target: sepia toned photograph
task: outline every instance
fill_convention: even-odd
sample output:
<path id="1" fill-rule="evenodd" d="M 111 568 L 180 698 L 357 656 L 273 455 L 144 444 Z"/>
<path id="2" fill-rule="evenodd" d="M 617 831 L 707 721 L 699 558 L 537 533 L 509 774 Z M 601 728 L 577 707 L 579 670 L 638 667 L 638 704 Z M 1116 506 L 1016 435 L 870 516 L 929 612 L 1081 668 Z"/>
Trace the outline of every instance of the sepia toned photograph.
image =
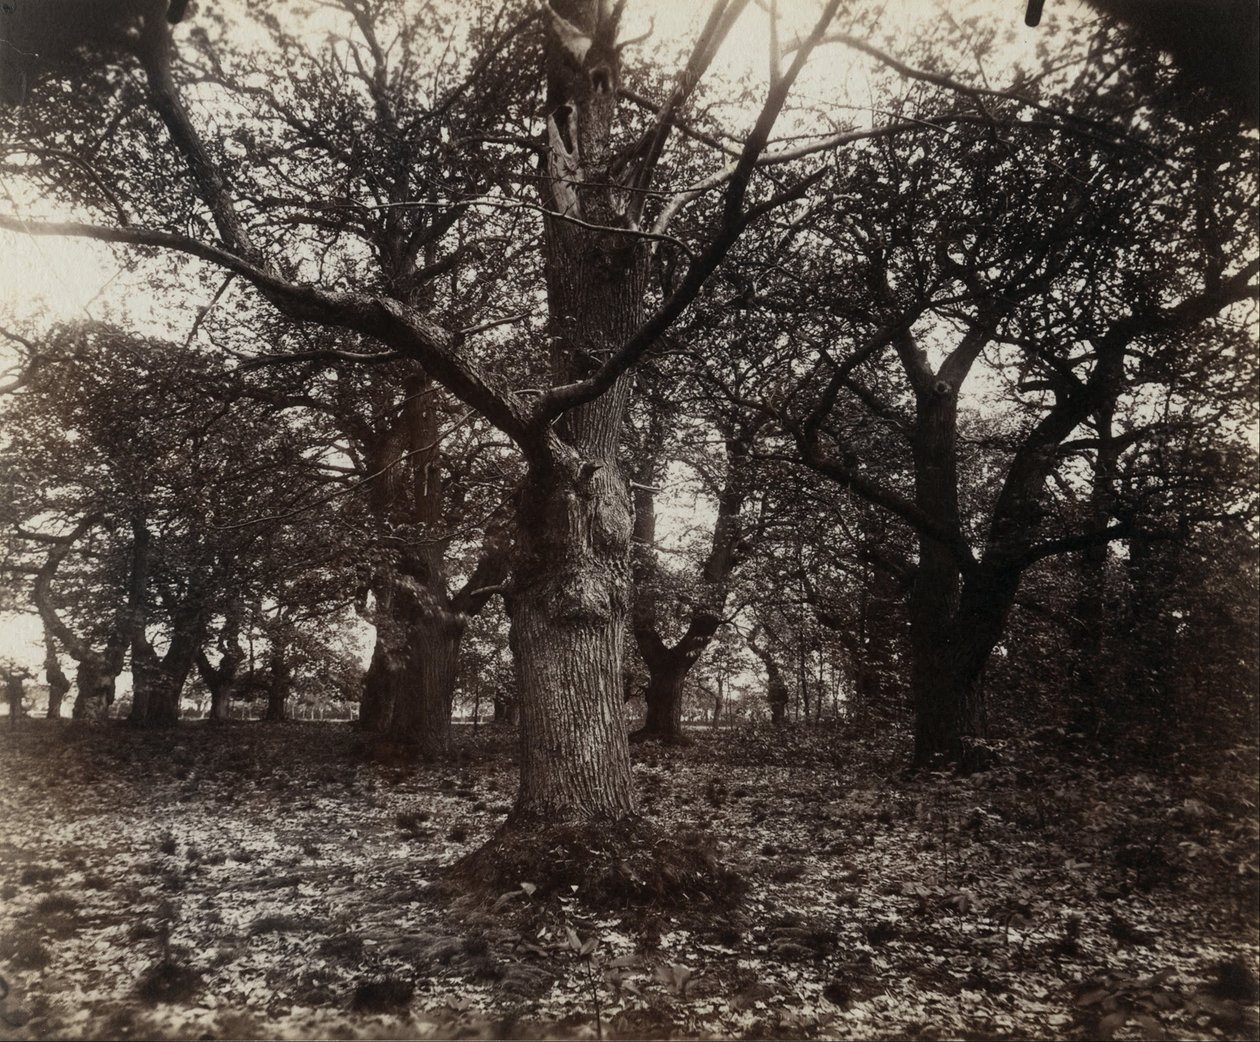
<path id="1" fill-rule="evenodd" d="M 0 1036 L 17 1040 L 1249 1040 L 1260 1028 L 1260 0 L 0 0 Z"/>

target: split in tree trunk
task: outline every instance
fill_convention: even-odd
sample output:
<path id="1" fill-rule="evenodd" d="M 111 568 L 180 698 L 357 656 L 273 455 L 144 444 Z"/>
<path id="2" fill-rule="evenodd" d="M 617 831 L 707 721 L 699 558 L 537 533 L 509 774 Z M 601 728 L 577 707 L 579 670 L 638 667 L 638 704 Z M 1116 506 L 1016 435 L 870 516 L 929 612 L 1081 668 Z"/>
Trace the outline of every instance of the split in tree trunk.
<path id="1" fill-rule="evenodd" d="M 216 723 L 225 721 L 230 718 L 231 698 L 236 689 L 239 670 L 245 659 L 245 653 L 239 642 L 240 618 L 239 608 L 229 609 L 218 642 L 221 657 L 218 666 L 212 665 L 204 650 L 198 649 L 194 660 L 199 673 L 210 694 L 209 722 Z"/>
<path id="2" fill-rule="evenodd" d="M 134 541 L 131 547 L 126 598 L 118 610 L 104 651 L 98 651 L 72 631 L 60 617 L 53 603 L 51 585 L 58 567 L 77 539 L 100 519 L 97 515 L 90 515 L 81 521 L 71 535 L 52 550 L 36 576 L 32 595 L 48 634 L 52 634 L 78 664 L 76 675 L 76 696 L 72 711 L 74 720 L 93 722 L 105 719 L 114 700 L 116 678 L 122 670 L 127 648 L 135 631 L 143 622 L 143 603 L 147 584 L 149 535 L 142 521 L 133 518 Z"/>
<path id="3" fill-rule="evenodd" d="M 159 659 L 144 634 L 142 626 L 138 626 L 132 642 L 133 703 L 130 721 L 141 726 L 158 727 L 175 726 L 179 721 L 182 692 L 196 662 L 205 635 L 207 623 L 204 612 L 196 601 L 187 601 L 172 610 L 170 642 L 166 653 Z"/>

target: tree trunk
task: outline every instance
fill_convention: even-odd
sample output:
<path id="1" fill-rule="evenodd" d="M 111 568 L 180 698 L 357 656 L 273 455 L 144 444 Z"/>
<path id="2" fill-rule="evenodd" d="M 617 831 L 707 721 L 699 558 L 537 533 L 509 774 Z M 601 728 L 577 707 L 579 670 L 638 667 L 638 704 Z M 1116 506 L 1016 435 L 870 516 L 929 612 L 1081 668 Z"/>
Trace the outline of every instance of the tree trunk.
<path id="1" fill-rule="evenodd" d="M 664 445 L 664 418 L 658 409 L 653 415 L 634 489 L 634 546 L 632 559 L 634 576 L 633 631 L 638 648 L 650 674 L 646 693 L 647 711 L 643 727 L 631 737 L 635 740 L 657 740 L 672 744 L 686 744 L 681 722 L 686 676 L 708 646 L 721 625 L 731 578 L 742 559 L 740 515 L 747 489 L 747 463 L 753 430 L 726 439 L 727 473 L 718 497 L 718 509 L 709 549 L 694 591 L 692 609 L 684 621 L 687 629 L 674 645 L 667 645 L 661 635 L 657 589 L 659 580 L 655 544 L 655 488 L 661 477 Z"/>
<path id="2" fill-rule="evenodd" d="M 785 677 L 775 658 L 769 643 L 763 644 L 758 641 L 755 629 L 749 640 L 749 646 L 762 662 L 767 672 L 767 687 L 766 696 L 771 715 L 771 722 L 778 727 L 785 723 L 790 696 Z"/>
<path id="3" fill-rule="evenodd" d="M 633 736 L 635 740 L 650 739 L 677 745 L 687 744 L 688 740 L 683 733 L 682 720 L 685 680 L 696 658 L 683 654 L 673 653 L 648 663 L 649 681 L 645 694 L 647 709 L 643 727 Z"/>
<path id="4" fill-rule="evenodd" d="M 968 677 L 956 642 L 962 569 L 953 549 L 926 532 L 919 532 L 919 558 L 909 599 L 912 704 L 914 708 L 914 764 L 922 766 L 942 760 L 951 764 L 961 762 L 973 695 L 973 678 Z M 954 390 L 945 381 L 918 390 L 913 445 L 916 503 L 943 531 L 960 532 L 957 459 L 957 405 Z"/>
<path id="5" fill-rule="evenodd" d="M 160 660 L 141 634 L 133 642 L 132 660 L 133 674 L 133 704 L 129 720 L 142 726 L 157 727 L 175 726 L 179 721 L 182 692 L 196 661 L 205 632 L 205 622 L 195 608 L 188 607 L 174 611 L 170 647 Z"/>
<path id="6" fill-rule="evenodd" d="M 232 606 L 226 615 L 223 629 L 218 640 L 221 658 L 217 667 L 212 665 L 204 651 L 199 648 L 195 654 L 194 661 L 202 679 L 210 693 L 210 706 L 207 720 L 216 723 L 229 719 L 231 697 L 236 689 L 239 669 L 245 659 L 245 652 L 238 641 L 241 621 L 239 606 Z"/>
<path id="7" fill-rule="evenodd" d="M 51 634 L 45 628 L 45 647 L 46 651 L 44 663 L 45 673 L 49 689 L 47 715 L 47 719 L 60 719 L 64 698 L 71 688 L 71 683 L 61 667 L 55 641 Z"/>
<path id="8" fill-rule="evenodd" d="M 969 576 L 960 593 L 959 606 L 949 625 L 932 631 L 939 636 L 933 644 L 920 644 L 925 626 L 916 634 L 912 626 L 912 689 L 915 699 L 916 722 L 914 764 L 921 767 L 941 762 L 965 765 L 973 760 L 968 754 L 969 739 L 984 736 L 981 682 L 984 669 L 1003 632 L 1018 589 L 1021 570 L 979 564 Z"/>
<path id="9" fill-rule="evenodd" d="M 103 655 L 92 653 L 79 661 L 76 676 L 76 696 L 72 710 L 73 719 L 85 722 L 95 722 L 106 719 L 114 698 L 116 673 L 106 666 Z"/>
<path id="10" fill-rule="evenodd" d="M 149 534 L 141 519 L 133 519 L 134 538 L 130 553 L 126 598 L 116 614 L 113 630 L 103 652 L 94 649 L 71 630 L 58 615 L 51 594 L 51 583 L 60 563 L 78 537 L 99 519 L 92 514 L 81 521 L 74 534 L 51 552 L 36 577 L 33 596 L 47 633 L 51 633 L 78 663 L 76 678 L 77 691 L 72 713 L 74 720 L 93 722 L 105 719 L 114 700 L 116 678 L 123 668 L 126 652 L 136 628 L 143 624 L 145 595 L 148 574 Z"/>
<path id="11" fill-rule="evenodd" d="M 781 674 L 775 671 L 770 674 L 769 682 L 767 690 L 767 698 L 771 716 L 771 722 L 776 726 L 783 726 L 787 721 L 787 710 L 789 702 L 789 695 L 787 686 Z"/>
<path id="12" fill-rule="evenodd" d="M 286 722 L 289 718 L 287 706 L 287 701 L 289 694 L 287 687 L 274 687 L 268 691 L 268 700 L 264 716 L 264 720 L 268 722 Z"/>
<path id="13" fill-rule="evenodd" d="M 12 673 L 5 677 L 6 696 L 9 712 L 9 721 L 10 727 L 16 727 L 19 717 L 25 715 L 23 707 L 24 695 L 24 680 L 22 674 Z"/>
<path id="14" fill-rule="evenodd" d="M 217 683 L 208 686 L 210 691 L 210 705 L 207 719 L 212 722 L 219 723 L 229 719 L 230 713 L 230 700 L 232 687 L 231 683 Z"/>
<path id="15" fill-rule="evenodd" d="M 514 695 L 496 692 L 494 699 L 494 708 L 493 723 L 516 727 L 519 721 L 519 701 Z"/>
<path id="16" fill-rule="evenodd" d="M 526 479 L 509 611 L 511 621 L 510 640 L 520 680 L 520 788 L 513 820 L 557 821 L 622 817 L 634 811 L 621 681 L 624 631 L 628 605 L 628 552 L 631 524 L 628 490 L 611 453 L 597 469 L 588 461 L 572 460 Z"/>
<path id="17" fill-rule="evenodd" d="M 393 620 L 388 618 L 387 609 L 382 609 L 382 599 L 378 593 L 377 606 L 377 632 L 371 661 L 364 679 L 358 722 L 359 729 L 374 734 L 385 734 L 389 729 L 399 691 L 405 682 L 405 650 L 402 646 L 401 634 L 387 633 L 385 628 L 396 629 Z"/>
<path id="18" fill-rule="evenodd" d="M 161 665 L 155 652 L 145 636 L 139 629 L 132 641 L 131 667 L 132 679 L 132 707 L 128 718 L 130 723 L 145 724 L 150 722 L 150 705 L 161 700 L 159 690 L 162 686 Z"/>
<path id="19" fill-rule="evenodd" d="M 1097 736 L 1107 702 L 1114 702 L 1115 694 L 1105 682 L 1104 642 L 1108 629 L 1108 544 L 1100 542 L 1082 551 L 1079 558 L 1080 587 L 1073 608 L 1074 625 L 1070 631 L 1074 688 L 1065 700 L 1072 713 L 1071 726 L 1085 733 Z M 1094 458 L 1090 502 L 1091 523 L 1097 528 L 1105 527 L 1112 518 L 1115 479 L 1119 450 L 1113 437 L 1114 403 L 1108 402 L 1094 416 L 1099 445 Z"/>
<path id="20" fill-rule="evenodd" d="M 273 646 L 271 667 L 267 690 L 267 703 L 263 720 L 269 722 L 284 722 L 288 720 L 287 700 L 291 692 L 292 672 L 284 650 Z"/>
<path id="21" fill-rule="evenodd" d="M 430 760 L 446 758 L 451 752 L 451 716 L 459 653 L 466 621 L 461 615 L 436 608 L 413 620 L 408 628 L 407 667 L 404 675 L 406 682 L 395 694 L 388 732 L 392 740 L 413 751 L 421 759 Z"/>
<path id="22" fill-rule="evenodd" d="M 380 570 L 375 588 L 377 638 L 361 701 L 359 727 L 425 759 L 445 758 L 451 751 L 451 712 L 458 669 L 458 657 L 468 615 L 478 612 L 489 596 L 482 591 L 501 584 L 505 562 L 497 533 L 486 532 L 482 558 L 465 588 L 452 597 L 446 570 L 447 537 L 441 455 L 441 427 L 434 384 L 421 374 L 406 381 L 406 400 L 394 425 L 380 435 L 373 447 L 373 471 L 381 476 L 373 483 L 370 506 L 381 522 L 410 526 L 421 535 Z"/>

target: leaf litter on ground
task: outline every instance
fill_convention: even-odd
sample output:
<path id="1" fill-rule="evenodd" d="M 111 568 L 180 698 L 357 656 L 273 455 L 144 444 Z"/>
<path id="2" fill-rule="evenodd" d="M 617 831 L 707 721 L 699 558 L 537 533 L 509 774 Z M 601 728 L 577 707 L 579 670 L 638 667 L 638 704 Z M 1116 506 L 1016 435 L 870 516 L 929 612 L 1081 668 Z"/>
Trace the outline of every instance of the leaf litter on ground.
<path id="1" fill-rule="evenodd" d="M 1257 801 L 1249 749 L 1234 750 L 1214 767 L 1162 771 L 1110 764 L 1058 732 L 1007 745 L 994 769 L 971 775 L 901 772 L 902 735 L 874 742 L 835 726 L 700 731 L 690 748 L 636 747 L 634 768 L 643 812 L 669 833 L 703 833 L 748 888 L 736 906 L 589 908 L 580 889 L 548 894 L 535 879 L 480 900 L 462 894 L 446 880 L 451 866 L 489 839 L 508 813 L 516 778 L 507 731 L 465 729 L 458 763 L 408 768 L 371 763 L 345 724 L 188 725 L 166 734 L 32 721 L 1 737 L 0 971 L 9 990 L 0 1009 L 14 1038 L 1142 1038 L 1243 1039 L 1257 1036 Z"/>

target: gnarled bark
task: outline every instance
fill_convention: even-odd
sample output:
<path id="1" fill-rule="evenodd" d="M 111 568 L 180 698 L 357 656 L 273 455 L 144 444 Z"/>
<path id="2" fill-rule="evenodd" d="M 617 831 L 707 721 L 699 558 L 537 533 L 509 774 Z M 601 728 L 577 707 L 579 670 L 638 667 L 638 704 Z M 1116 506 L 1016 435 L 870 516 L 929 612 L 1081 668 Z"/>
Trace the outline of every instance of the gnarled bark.
<path id="1" fill-rule="evenodd" d="M 368 502 L 380 523 L 410 528 L 412 542 L 380 570 L 375 585 L 377 638 L 361 701 L 359 726 L 422 759 L 441 759 L 451 752 L 451 715 L 461 642 L 468 618 L 480 610 L 507 571 L 502 529 L 494 528 L 486 533 L 481 560 L 464 588 L 453 594 L 449 588 L 446 560 L 449 540 L 440 534 L 445 525 L 440 426 L 434 384 L 421 374 L 407 380 L 405 402 L 396 423 L 377 440 L 371 459 L 375 479 Z"/>

